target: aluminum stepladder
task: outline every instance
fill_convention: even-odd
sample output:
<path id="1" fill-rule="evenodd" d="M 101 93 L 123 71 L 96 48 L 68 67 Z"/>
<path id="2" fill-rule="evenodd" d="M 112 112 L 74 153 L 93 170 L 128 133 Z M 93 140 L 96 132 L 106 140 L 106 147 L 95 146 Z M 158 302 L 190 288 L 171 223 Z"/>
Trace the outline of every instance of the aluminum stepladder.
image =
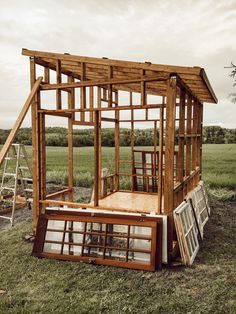
<path id="1" fill-rule="evenodd" d="M 0 215 L 0 218 L 11 220 L 10 221 L 12 227 L 14 224 L 14 218 L 17 200 L 17 195 L 23 195 L 26 201 L 29 208 L 32 200 L 32 194 L 33 190 L 31 186 L 32 184 L 32 172 L 25 147 L 23 144 L 12 144 L 9 150 L 5 159 L 2 178 L 0 189 L 0 197 L 2 204 L 11 203 L 11 215 Z"/>

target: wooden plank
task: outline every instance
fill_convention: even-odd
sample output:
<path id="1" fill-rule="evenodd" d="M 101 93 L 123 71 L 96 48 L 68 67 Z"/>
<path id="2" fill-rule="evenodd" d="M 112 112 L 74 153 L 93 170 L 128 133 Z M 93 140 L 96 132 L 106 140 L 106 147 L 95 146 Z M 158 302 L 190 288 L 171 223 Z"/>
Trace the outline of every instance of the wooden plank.
<path id="1" fill-rule="evenodd" d="M 98 78 L 105 74 L 105 69 L 107 65 L 116 67 L 116 73 L 123 73 L 124 76 L 128 77 L 129 73 L 133 74 L 137 73 L 138 69 L 143 69 L 149 72 L 161 71 L 171 73 L 177 73 L 183 80 L 186 84 L 190 86 L 189 80 L 193 86 L 191 88 L 194 93 L 198 96 L 201 101 L 205 101 L 213 103 L 217 103 L 217 99 L 211 86 L 204 70 L 199 67 L 183 67 L 167 65 L 157 65 L 149 63 L 141 63 L 125 61 L 113 60 L 107 60 L 96 58 L 92 58 L 51 53 L 34 51 L 30 51 L 26 49 L 22 49 L 22 54 L 25 55 L 34 56 L 37 63 L 45 64 L 50 65 L 51 70 L 55 68 L 54 62 L 59 58 L 63 64 L 63 73 L 67 75 L 72 75 L 78 79 L 80 75 L 78 67 L 78 63 L 83 62 L 87 62 L 89 66 L 90 76 L 91 79 L 95 78 L 97 72 Z M 201 86 L 202 94 L 198 93 L 199 86 Z M 95 69 L 95 72 L 90 72 Z"/>
<path id="2" fill-rule="evenodd" d="M 166 107 L 166 126 L 165 131 L 166 135 L 165 140 L 165 155 L 164 153 L 165 161 L 165 165 L 164 188 L 164 213 L 168 215 L 168 233 L 167 237 L 168 247 L 168 260 L 170 263 L 170 259 L 173 248 L 173 241 L 174 223 L 173 219 L 174 201 L 174 148 L 175 126 L 175 113 L 176 91 L 176 78 L 170 78 L 168 85 Z"/>
<path id="3" fill-rule="evenodd" d="M 112 107 L 112 84 L 109 84 L 108 87 L 108 107 Z M 112 66 L 109 66 L 108 69 L 108 80 L 111 80 L 113 77 L 113 70 Z"/>
<path id="4" fill-rule="evenodd" d="M 82 112 L 82 111 L 86 112 L 105 111 L 112 111 L 131 110 L 130 106 L 122 106 L 118 107 L 118 106 L 116 107 L 109 108 L 107 107 L 102 107 L 81 109 L 71 109 L 55 110 L 41 109 L 40 111 L 45 113 L 46 114 L 51 114 L 55 113 L 56 116 L 56 114 L 60 114 L 64 115 L 67 113 Z M 139 105 L 132 105 L 132 109 L 138 110 L 141 109 L 146 109 L 146 108 L 150 109 L 154 109 L 162 107 L 162 104 L 154 104 L 152 105 L 141 106 Z M 98 106 L 101 106 L 100 103 L 99 101 Z"/>
<path id="5" fill-rule="evenodd" d="M 28 111 L 31 104 L 34 99 L 36 94 L 39 89 L 40 83 L 41 83 L 43 78 L 41 77 L 39 77 L 34 84 L 33 83 L 32 89 L 20 113 L 8 137 L 6 141 L 1 150 L 0 155 L 0 165 L 1 165 L 9 149 L 15 138 L 16 134 L 20 127 Z"/>
<path id="6" fill-rule="evenodd" d="M 40 150 L 39 159 L 39 179 L 40 187 L 39 191 L 40 191 L 39 195 L 39 199 L 45 199 L 46 195 L 46 154 L 45 135 L 45 115 L 41 113 L 39 113 L 39 127 L 38 134 L 39 132 L 39 137 L 38 141 L 39 141 L 38 145 Z M 39 213 L 43 213 L 45 209 L 44 205 L 40 204 L 39 204 Z M 38 105 L 40 108 L 40 98 L 38 101 Z"/>
<path id="7" fill-rule="evenodd" d="M 184 177 L 184 137 L 179 136 L 182 134 L 185 134 L 185 93 L 183 89 L 181 89 L 180 98 L 179 117 L 179 129 L 178 148 L 178 152 L 177 171 L 177 181 L 182 182 Z"/>
<path id="8" fill-rule="evenodd" d="M 98 206 L 99 194 L 99 180 L 100 176 L 99 169 L 99 129 L 100 119 L 99 115 L 100 115 L 98 111 L 97 110 L 94 114 L 94 120 L 95 124 L 94 129 L 94 206 Z"/>
<path id="9" fill-rule="evenodd" d="M 90 87 L 89 90 L 89 101 L 90 99 L 89 104 L 89 108 L 94 108 L 94 87 Z M 93 122 L 93 112 L 91 111 L 90 110 L 89 117 L 90 122 Z"/>
<path id="10" fill-rule="evenodd" d="M 192 123 L 192 100 L 191 96 L 188 96 L 187 99 L 187 122 L 186 131 L 187 135 L 186 142 L 186 174 L 187 176 L 190 175 L 191 167 L 191 141 L 192 143 L 191 137 L 188 137 L 188 135 L 191 135 Z"/>
<path id="11" fill-rule="evenodd" d="M 73 55 L 48 52 L 35 51 L 22 48 L 22 55 L 37 57 L 44 58 L 48 58 L 64 60 L 72 61 L 77 62 L 86 62 L 92 64 L 98 64 L 106 66 L 108 65 L 126 67 L 128 68 L 149 70 L 158 71 L 167 71 L 171 73 L 175 72 L 182 73 L 200 75 L 201 67 L 186 67 L 180 66 L 164 65 L 148 63 L 137 62 L 117 60 L 98 58 L 88 57 Z"/>
<path id="12" fill-rule="evenodd" d="M 73 177 L 74 179 L 73 172 L 73 117 L 70 117 L 68 120 L 68 188 L 69 188 L 71 192 L 69 194 L 69 201 L 73 201 Z M 75 104 L 74 94 L 74 90 L 72 89 L 70 93 L 68 95 L 68 109 L 73 109 Z M 68 82 L 72 82 L 75 80 L 71 77 L 68 77 Z"/>
<path id="13" fill-rule="evenodd" d="M 159 134 L 159 144 L 158 163 L 158 212 L 161 213 L 162 213 L 162 207 L 163 181 L 163 147 L 164 133 L 163 135 L 164 127 L 164 107 L 161 107 L 160 110 L 160 115 Z M 165 101 L 165 97 L 162 98 L 163 106 L 164 106 Z"/>
<path id="14" fill-rule="evenodd" d="M 50 68 L 48 67 L 44 67 L 44 83 L 46 84 L 50 84 Z"/>
<path id="15" fill-rule="evenodd" d="M 119 145 L 120 137 L 120 121 L 119 123 L 120 114 L 118 110 L 116 110 L 115 113 L 115 151 L 115 170 L 116 180 L 115 189 L 118 190 L 119 190 L 119 169 L 120 151 L 120 143 Z M 115 107 L 118 107 L 118 101 L 119 103 L 118 95 L 119 95 L 117 91 L 115 94 L 115 103 L 116 101 Z"/>
<path id="16" fill-rule="evenodd" d="M 86 87 L 84 86 L 83 85 L 80 89 L 80 107 L 81 109 L 85 109 L 86 107 Z M 83 61 L 81 64 L 81 83 L 86 80 L 86 65 Z M 83 123 L 85 119 L 85 115 L 84 112 L 81 112 L 81 113 L 80 119 Z M 74 84 L 76 84 L 75 82 Z"/>
<path id="17" fill-rule="evenodd" d="M 196 101 L 194 101 L 193 106 L 193 113 L 192 134 L 194 135 L 192 138 L 192 152 L 191 156 L 192 160 L 191 164 L 192 164 L 191 170 L 195 170 L 195 169 L 197 165 L 197 140 L 198 122 L 198 102 Z"/>
<path id="18" fill-rule="evenodd" d="M 42 84 L 41 86 L 41 90 L 52 90 L 56 89 L 61 90 L 59 89 L 74 88 L 88 87 L 95 86 L 111 85 L 122 84 L 129 84 L 141 82 L 162 81 L 164 81 L 168 79 L 168 75 L 160 75 L 156 75 L 151 77 L 147 76 L 144 75 L 144 76 L 131 79 L 118 79 L 96 80 L 84 81 L 72 83 L 65 83 L 49 84 Z"/>
<path id="19" fill-rule="evenodd" d="M 62 61 L 58 60 L 56 62 L 56 78 L 57 84 L 61 84 L 61 62 Z M 61 91 L 62 90 L 58 89 L 56 91 L 56 107 L 57 109 L 61 109 L 62 106 Z"/>

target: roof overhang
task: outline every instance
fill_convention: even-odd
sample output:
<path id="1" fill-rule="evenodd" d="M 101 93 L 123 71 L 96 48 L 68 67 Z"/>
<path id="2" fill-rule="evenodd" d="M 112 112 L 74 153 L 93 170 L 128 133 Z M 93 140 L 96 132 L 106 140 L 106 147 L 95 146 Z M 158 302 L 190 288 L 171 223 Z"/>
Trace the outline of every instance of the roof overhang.
<path id="1" fill-rule="evenodd" d="M 77 79 L 81 79 L 81 64 L 86 63 L 86 72 L 85 76 L 86 80 L 107 79 L 108 77 L 109 66 L 113 66 L 113 77 L 119 79 L 131 79 L 136 78 L 142 74 L 153 76 L 158 72 L 162 72 L 172 74 L 177 74 L 183 81 L 197 98 L 202 102 L 217 103 L 217 98 L 211 86 L 204 69 L 200 67 L 191 67 L 167 65 L 155 64 L 148 62 L 139 62 L 116 60 L 105 58 L 97 58 L 74 55 L 48 52 L 36 51 L 26 49 L 22 49 L 22 54 L 34 58 L 36 63 L 40 65 L 46 66 L 53 70 L 56 70 L 56 64 L 57 60 L 60 60 L 62 73 L 68 75 L 75 77 Z M 166 95 L 166 82 L 158 82 L 158 87 L 152 82 L 150 82 L 147 88 L 147 93 L 155 95 Z M 139 92 L 139 84 L 132 84 L 132 89 L 137 92 Z M 115 86 L 122 90 L 127 90 L 127 85 Z"/>

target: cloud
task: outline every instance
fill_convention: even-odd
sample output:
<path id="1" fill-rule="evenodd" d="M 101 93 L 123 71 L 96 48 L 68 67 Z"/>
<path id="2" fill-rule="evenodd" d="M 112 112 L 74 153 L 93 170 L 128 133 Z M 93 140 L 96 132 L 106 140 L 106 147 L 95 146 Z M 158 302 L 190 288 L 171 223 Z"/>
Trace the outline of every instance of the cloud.
<path id="1" fill-rule="evenodd" d="M 228 75 L 229 71 L 224 68 L 232 61 L 236 62 L 236 38 L 235 34 L 236 24 L 236 0 L 204 0 L 200 1 L 188 0 L 171 1 L 149 0 L 125 0 L 65 0 L 57 1 L 53 0 L 33 1 L 24 0 L 18 1 L 0 0 L 1 7 L 0 16 L 0 41 L 1 45 L 0 54 L 0 108 L 1 112 L 0 121 L 0 128 L 8 128 L 12 125 L 9 121 L 14 121 L 29 92 L 29 65 L 26 57 L 21 56 L 21 48 L 59 52 L 100 57 L 104 56 L 115 59 L 139 61 L 150 61 L 154 63 L 204 67 L 219 100 L 219 105 L 205 105 L 205 123 L 210 124 L 214 123 L 226 126 L 236 127 L 236 123 L 231 118 L 236 112 L 235 106 L 231 105 L 228 95 L 233 89 L 233 81 Z"/>

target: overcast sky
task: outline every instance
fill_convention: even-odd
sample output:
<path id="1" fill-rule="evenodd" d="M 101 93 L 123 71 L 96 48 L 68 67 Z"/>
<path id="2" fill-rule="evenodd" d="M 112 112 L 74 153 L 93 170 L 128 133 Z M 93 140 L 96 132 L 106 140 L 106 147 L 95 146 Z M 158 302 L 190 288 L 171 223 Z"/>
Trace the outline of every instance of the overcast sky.
<path id="1" fill-rule="evenodd" d="M 0 0 L 0 128 L 11 128 L 29 92 L 29 62 L 27 57 L 20 55 L 23 47 L 28 49 L 76 54 L 97 57 L 105 56 L 110 58 L 137 61 L 149 61 L 153 63 L 204 67 L 219 101 L 217 105 L 211 104 L 204 104 L 204 125 L 219 125 L 231 128 L 236 128 L 236 104 L 232 104 L 228 96 L 233 90 L 233 80 L 229 76 L 229 70 L 223 67 L 229 66 L 231 61 L 236 62 L 236 0 L 197 0 L 180 0 L 176 1 L 142 0 L 131 1 L 127 0 L 49 0 L 32 1 L 20 0 Z M 29 126 L 29 118 L 27 118 L 23 126 Z"/>

